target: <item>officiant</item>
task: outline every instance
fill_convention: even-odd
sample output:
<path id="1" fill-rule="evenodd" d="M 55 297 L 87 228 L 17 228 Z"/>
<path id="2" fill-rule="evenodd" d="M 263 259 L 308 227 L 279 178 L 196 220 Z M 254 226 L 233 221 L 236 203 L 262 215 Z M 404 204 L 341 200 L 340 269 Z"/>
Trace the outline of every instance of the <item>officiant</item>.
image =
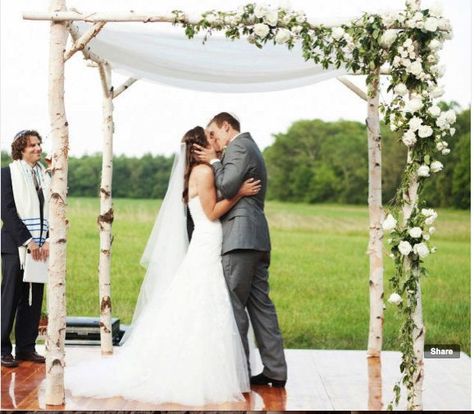
<path id="1" fill-rule="evenodd" d="M 33 130 L 23 130 L 16 134 L 11 145 L 12 151 L 11 155 L 13 162 L 1 169 L 1 217 L 3 224 L 1 231 L 2 279 L 1 286 L 1 366 L 13 368 L 19 365 L 19 361 L 31 361 L 44 364 L 45 358 L 36 352 L 35 347 L 43 299 L 44 283 L 25 282 L 23 269 L 26 261 L 45 262 L 49 257 L 48 228 L 48 202 L 45 196 L 49 191 L 50 180 L 49 173 L 39 161 L 42 153 L 42 139 L 39 133 Z M 12 345 L 10 337 L 15 320 L 15 359 L 12 355 Z"/>

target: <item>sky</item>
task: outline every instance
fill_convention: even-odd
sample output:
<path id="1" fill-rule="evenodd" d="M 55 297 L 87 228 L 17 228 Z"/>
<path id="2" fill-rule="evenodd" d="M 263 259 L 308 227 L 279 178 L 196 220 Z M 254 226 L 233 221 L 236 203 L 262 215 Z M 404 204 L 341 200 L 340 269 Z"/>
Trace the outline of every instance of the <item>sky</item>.
<path id="1" fill-rule="evenodd" d="M 297 120 L 318 118 L 328 121 L 347 119 L 364 122 L 367 112 L 366 103 L 335 78 L 312 85 L 278 92 L 221 94 L 180 89 L 140 80 L 114 101 L 115 113 L 114 153 L 140 156 L 146 153 L 170 155 L 177 150 L 181 138 L 185 131 L 197 125 L 205 125 L 214 114 L 227 110 L 238 115 L 243 130 L 250 131 L 261 149 L 273 143 L 273 134 L 286 131 L 291 124 Z M 12 138 L 20 129 L 37 129 L 44 138 L 44 149 L 47 153 L 51 147 L 47 96 L 49 23 L 22 20 L 21 11 L 48 11 L 49 0 L 17 0 L 0 2 L 0 81 L 1 85 L 0 118 L 1 149 L 9 151 Z M 65 103 L 70 135 L 70 155 L 76 156 L 100 152 L 102 147 L 102 93 L 98 70 L 89 66 L 78 52 L 66 65 Z M 454 38 L 446 42 L 441 55 L 441 63 L 446 65 L 446 73 L 441 82 L 446 92 L 443 99 L 457 101 L 463 108 L 471 104 L 471 4 L 470 0 L 445 0 L 436 2 L 443 6 L 444 15 L 452 21 Z M 232 9 L 247 2 L 229 0 L 225 2 L 213 0 L 194 1 L 190 0 L 68 0 L 66 4 L 83 12 L 132 10 L 166 13 L 178 9 L 193 13 L 210 9 Z M 263 4 L 286 5 L 298 10 L 304 10 L 310 18 L 323 21 L 359 15 L 363 12 L 402 9 L 404 2 L 400 0 L 332 0 L 328 2 L 294 0 L 289 2 L 267 1 Z M 126 78 L 115 73 L 112 81 L 117 88 Z M 364 78 L 359 76 L 349 78 L 360 87 L 365 88 Z M 422 1 L 422 7 L 428 7 L 434 1 Z"/>

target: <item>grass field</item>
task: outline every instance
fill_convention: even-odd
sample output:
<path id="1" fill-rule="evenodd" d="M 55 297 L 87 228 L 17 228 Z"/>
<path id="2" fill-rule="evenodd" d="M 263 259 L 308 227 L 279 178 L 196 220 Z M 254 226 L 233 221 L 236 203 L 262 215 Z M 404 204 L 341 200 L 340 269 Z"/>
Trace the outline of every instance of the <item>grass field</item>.
<path id="1" fill-rule="evenodd" d="M 366 253 L 368 241 L 368 214 L 365 206 L 314 205 L 268 202 L 266 210 L 271 229 L 272 247 L 272 260 L 270 270 L 271 295 L 277 308 L 286 348 L 343 349 L 367 349 L 369 311 L 368 292 L 368 257 Z M 426 329 L 426 343 L 460 344 L 463 351 L 470 354 L 470 256 L 469 211 L 438 209 L 437 231 L 432 238 L 439 251 L 425 261 L 431 274 L 422 281 L 424 314 Z M 115 218 L 113 229 L 114 238 L 112 258 L 112 292 L 113 314 L 121 319 L 122 323 L 130 322 L 136 299 L 145 270 L 138 264 L 159 207 L 157 200 L 132 200 L 114 199 Z M 68 213 L 70 224 L 68 243 L 67 306 L 69 315 L 96 315 L 98 311 L 97 270 L 99 245 L 96 219 L 98 212 L 98 199 L 73 198 L 69 200 Z M 394 306 L 387 304 L 384 326 L 384 350 L 397 350 L 398 319 Z M 386 250 L 385 271 L 386 298 L 390 292 L 388 282 L 393 266 Z"/>

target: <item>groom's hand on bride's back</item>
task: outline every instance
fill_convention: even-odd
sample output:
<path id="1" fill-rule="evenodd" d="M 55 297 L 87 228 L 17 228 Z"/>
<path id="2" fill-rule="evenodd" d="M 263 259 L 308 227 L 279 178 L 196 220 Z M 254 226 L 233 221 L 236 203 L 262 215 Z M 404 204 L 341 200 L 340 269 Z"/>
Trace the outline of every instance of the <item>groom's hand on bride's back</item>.
<path id="1" fill-rule="evenodd" d="M 211 160 L 215 159 L 219 158 L 218 157 L 215 150 L 211 146 L 207 148 L 205 148 L 197 144 L 193 144 L 193 151 L 196 155 L 199 160 L 205 162 L 210 163 Z"/>

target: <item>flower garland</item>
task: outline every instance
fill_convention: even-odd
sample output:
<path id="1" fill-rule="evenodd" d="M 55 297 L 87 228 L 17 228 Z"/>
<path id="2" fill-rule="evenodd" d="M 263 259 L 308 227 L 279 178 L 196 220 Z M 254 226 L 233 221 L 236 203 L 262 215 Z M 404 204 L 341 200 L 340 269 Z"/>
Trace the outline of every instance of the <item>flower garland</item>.
<path id="1" fill-rule="evenodd" d="M 420 277 L 429 274 L 422 261 L 437 249 L 431 245 L 430 237 L 435 231 L 433 224 L 438 214 L 434 210 L 424 207 L 424 200 L 415 200 L 408 206 L 409 217 L 403 217 L 403 209 L 407 207 L 406 197 L 414 183 L 417 197 L 421 194 L 425 180 L 442 170 L 444 165 L 437 159 L 450 153 L 445 137 L 454 134 L 456 130 L 452 126 L 457 119 L 454 110 L 443 111 L 434 100 L 444 95 L 443 87 L 437 82 L 444 73 L 444 67 L 439 64 L 439 52 L 445 40 L 453 37 L 450 22 L 443 16 L 439 7 L 420 9 L 418 0 L 407 0 L 404 10 L 380 15 L 366 13 L 346 24 L 331 28 L 323 25 L 314 25 L 309 22 L 304 12 L 253 4 L 242 6 L 235 11 L 224 12 L 213 10 L 203 13 L 199 21 L 191 23 L 183 11 L 173 10 L 174 24 L 182 24 L 189 39 L 202 31 L 207 32 L 204 41 L 215 31 L 223 31 L 228 39 L 237 39 L 243 36 L 252 44 L 259 48 L 268 42 L 284 45 L 291 49 L 299 42 L 304 60 L 310 60 L 326 69 L 330 66 L 338 67 L 344 66 L 349 72 L 367 75 L 368 94 L 371 98 L 377 92 L 374 87 L 378 71 L 385 63 L 390 65 L 389 85 L 386 91 L 392 93 L 391 102 L 380 104 L 380 109 L 391 130 L 400 132 L 400 141 L 408 148 L 409 158 L 400 185 L 394 198 L 389 204 L 382 227 L 389 232 L 390 257 L 394 260 L 395 272 L 390 281 L 393 291 L 387 302 L 396 305 L 403 319 L 400 331 L 400 349 L 402 353 L 401 378 L 394 387 L 395 398 L 388 405 L 389 410 L 399 403 L 401 381 L 406 386 L 408 402 L 411 407 L 415 397 L 415 386 L 413 376 L 417 368 L 413 345 L 413 333 L 416 327 L 413 317 L 417 301 L 416 294 Z"/>

